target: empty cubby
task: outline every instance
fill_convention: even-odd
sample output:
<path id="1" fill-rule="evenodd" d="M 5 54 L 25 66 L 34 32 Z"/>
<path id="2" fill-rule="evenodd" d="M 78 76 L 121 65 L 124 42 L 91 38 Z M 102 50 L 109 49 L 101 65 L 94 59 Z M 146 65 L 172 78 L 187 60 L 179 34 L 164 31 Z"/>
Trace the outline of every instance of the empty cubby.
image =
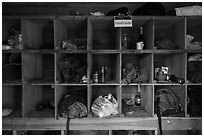
<path id="1" fill-rule="evenodd" d="M 55 98 L 54 87 L 51 85 L 37 85 L 39 86 L 33 85 L 27 85 L 24 87 L 23 98 L 23 116 L 26 118 L 54 118 L 55 116 Z"/>
<path id="2" fill-rule="evenodd" d="M 41 84 L 45 83 L 48 84 L 54 83 L 54 56 L 53 54 L 43 53 L 25 53 L 23 56 L 24 63 L 23 68 L 24 79 L 26 83 Z"/>
<path id="3" fill-rule="evenodd" d="M 54 23 L 53 19 L 45 18 L 25 18 L 22 20 L 22 24 L 23 40 L 23 48 L 27 50 L 32 49 L 54 49 Z"/>

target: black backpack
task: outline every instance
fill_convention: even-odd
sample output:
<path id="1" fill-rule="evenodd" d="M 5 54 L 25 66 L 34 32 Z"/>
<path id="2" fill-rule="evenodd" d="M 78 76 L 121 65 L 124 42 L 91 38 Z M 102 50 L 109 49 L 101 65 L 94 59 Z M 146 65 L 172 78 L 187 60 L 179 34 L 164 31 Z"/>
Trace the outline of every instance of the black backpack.
<path id="1" fill-rule="evenodd" d="M 79 92 L 83 90 L 81 89 L 82 90 L 75 91 L 70 94 L 65 95 L 59 103 L 58 108 L 58 110 L 57 119 L 62 118 L 67 118 L 66 127 L 66 131 L 68 135 L 70 131 L 69 132 L 70 119 L 78 118 L 82 118 L 87 116 L 88 115 L 88 111 L 86 105 L 86 96 L 81 92 Z"/>
<path id="2" fill-rule="evenodd" d="M 161 116 L 167 116 L 165 117 L 172 116 L 183 116 L 184 114 L 184 112 L 178 96 L 171 90 L 169 89 L 160 89 L 156 91 L 155 94 L 154 110 L 158 117 L 159 127 L 160 134 L 162 134 L 162 127 Z"/>
<path id="3" fill-rule="evenodd" d="M 158 16 L 162 16 L 166 15 L 166 10 L 164 6 L 159 2 L 151 2 L 147 3 L 140 7 L 135 10 L 134 11 L 132 14 L 133 16 L 138 15 L 144 16 L 147 15 Z"/>

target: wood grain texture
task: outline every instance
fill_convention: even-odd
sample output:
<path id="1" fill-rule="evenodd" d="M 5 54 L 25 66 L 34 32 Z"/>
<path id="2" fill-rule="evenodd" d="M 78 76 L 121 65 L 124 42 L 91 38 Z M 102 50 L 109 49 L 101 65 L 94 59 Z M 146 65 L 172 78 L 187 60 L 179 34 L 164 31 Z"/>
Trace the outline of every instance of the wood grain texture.
<path id="1" fill-rule="evenodd" d="M 76 119 L 72 119 L 70 122 L 70 130 L 119 130 L 146 130 L 156 130 L 157 128 L 157 122 L 156 118 L 126 118 L 120 117 L 122 118 L 90 118 Z M 32 119 L 26 118 L 28 119 L 21 120 L 23 119 L 19 119 L 11 120 L 13 119 L 7 120 L 3 120 L 3 129 L 7 129 L 26 130 L 24 129 L 30 130 L 28 129 L 36 130 L 40 130 L 44 129 L 51 130 L 65 130 L 66 128 L 66 119 L 62 119 L 58 120 L 45 118 L 41 119 L 40 118 Z"/>

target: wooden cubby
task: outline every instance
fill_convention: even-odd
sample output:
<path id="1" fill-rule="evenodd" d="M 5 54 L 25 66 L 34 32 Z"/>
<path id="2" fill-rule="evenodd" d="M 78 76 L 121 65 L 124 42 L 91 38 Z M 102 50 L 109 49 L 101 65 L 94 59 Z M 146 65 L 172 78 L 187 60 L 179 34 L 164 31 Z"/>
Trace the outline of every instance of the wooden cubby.
<path id="1" fill-rule="evenodd" d="M 187 115 L 191 117 L 201 117 L 202 115 L 202 86 L 200 85 L 188 85 L 187 88 L 187 103 L 188 101 L 187 106 Z"/>
<path id="2" fill-rule="evenodd" d="M 58 108 L 59 103 L 66 94 L 77 93 L 84 94 L 86 105 L 89 113 L 87 117 L 80 119 L 73 119 L 70 124 L 71 130 L 87 129 L 92 128 L 92 130 L 122 130 L 126 129 L 145 130 L 155 130 L 155 134 L 158 127 L 157 122 L 158 122 L 154 112 L 154 93 L 159 89 L 164 88 L 168 88 L 176 92 L 180 99 L 185 114 L 180 117 L 161 118 L 168 123 L 168 120 L 178 122 L 192 121 L 196 122 L 200 121 L 203 117 L 195 117 L 198 119 L 191 119 L 187 110 L 188 106 L 187 104 L 189 95 L 188 88 L 192 86 L 198 86 L 202 87 L 202 83 L 191 83 L 187 82 L 188 78 L 187 69 L 187 58 L 191 55 L 198 53 L 202 54 L 202 50 L 188 50 L 185 43 L 186 33 L 195 35 L 195 40 L 201 42 L 202 34 L 201 30 L 202 26 L 202 17 L 198 17 L 144 16 L 136 16 L 132 17 L 133 23 L 133 28 L 114 28 L 114 16 L 104 16 L 100 17 L 88 16 L 33 16 L 9 17 L 2 18 L 2 41 L 7 41 L 9 29 L 15 28 L 21 31 L 23 35 L 23 49 L 2 50 L 2 65 L 10 64 L 11 62 L 20 64 L 20 80 L 9 82 L 3 82 L 2 91 L 3 106 L 13 108 L 14 112 L 9 117 L 3 117 L 3 123 L 2 128 L 8 130 L 27 130 L 38 129 L 37 125 L 40 124 L 39 128 L 53 130 L 59 130 L 64 131 L 66 119 L 57 120 Z M 86 68 L 87 82 L 69 83 L 64 81 L 58 66 L 59 59 L 67 57 L 75 57 L 82 61 L 83 64 Z M 100 118 L 93 115 L 91 110 L 91 106 L 94 100 L 101 95 L 106 97 L 110 92 L 118 102 L 118 106 L 119 114 L 115 116 L 106 118 Z M 140 68 L 145 68 L 149 70 L 149 80 L 145 83 L 135 83 L 125 84 L 121 82 L 122 72 L 122 65 L 129 62 Z M 165 66 L 169 67 L 169 73 L 185 79 L 185 83 L 181 85 L 177 83 L 155 83 L 155 68 Z M 138 93 L 138 87 L 140 87 L 141 102 L 141 106 L 134 108 L 136 112 L 131 115 L 125 115 L 122 103 L 122 99 L 130 99 Z M 107 67 L 110 75 L 106 83 L 93 83 L 93 75 L 96 71 L 100 72 L 103 65 Z M 179 49 L 166 49 L 160 50 L 154 48 L 154 41 L 164 39 L 170 39 Z M 136 50 L 135 45 L 139 35 L 139 29 L 142 25 L 144 29 L 144 50 Z M 42 111 L 37 111 L 35 106 L 44 101 L 52 101 L 55 105 L 55 109 L 46 108 Z M 62 49 L 62 41 L 70 40 L 79 47 L 77 50 L 70 50 Z M 128 49 L 122 50 L 122 35 L 125 31 L 129 37 Z M 181 130 L 193 128 L 190 124 L 182 126 Z M 34 127 L 27 124 L 30 120 L 34 120 Z M 175 123 L 169 128 L 173 131 Z M 19 58 L 10 59 L 12 55 Z M 22 124 L 19 126 L 11 123 Z M 9 74 L 4 73 L 3 77 Z"/>
<path id="3" fill-rule="evenodd" d="M 8 108 L 13 110 L 13 112 L 7 117 L 3 117 L 6 118 L 22 118 L 22 97 L 23 99 L 22 86 L 20 85 L 4 85 L 2 88 L 2 97 L 3 95 L 2 102 L 2 108 Z"/>
<path id="4" fill-rule="evenodd" d="M 154 88 L 155 93 L 157 92 L 155 91 L 162 89 L 166 89 L 170 90 L 174 92 L 178 99 L 180 104 L 181 104 L 181 108 L 183 109 L 184 113 L 181 114 L 181 117 L 184 117 L 185 115 L 186 110 L 185 109 L 185 103 L 186 105 L 185 98 L 186 94 L 185 90 L 185 86 L 183 85 L 172 85 L 174 86 L 170 85 L 165 85 L 165 84 L 163 85 L 156 85 Z"/>
<path id="5" fill-rule="evenodd" d="M 35 84 L 40 83 L 38 84 L 47 83 L 54 83 L 54 56 L 53 54 L 43 53 L 32 53 L 28 52 L 23 55 L 23 65 L 24 63 L 23 69 L 24 79 L 25 83 L 31 83 Z"/>
<path id="6" fill-rule="evenodd" d="M 36 18 L 27 18 L 22 21 L 22 31 L 21 29 L 23 36 L 23 44 L 24 44 L 23 48 L 26 50 L 37 49 L 41 50 L 50 49 L 54 49 L 54 22 L 52 19 Z"/>
<path id="7" fill-rule="evenodd" d="M 192 17 L 188 17 L 186 18 L 187 22 L 186 20 L 187 28 L 186 33 L 193 36 L 195 38 L 191 41 L 194 42 L 202 42 L 202 18 Z"/>
<path id="8" fill-rule="evenodd" d="M 14 18 L 16 17 L 12 18 L 8 18 L 10 17 L 6 18 L 3 20 L 2 21 L 2 26 L 5 26 L 3 27 L 2 28 L 2 34 L 5 34 L 3 35 L 2 36 L 2 41 L 3 43 L 7 42 L 8 38 L 10 34 L 8 33 L 13 29 L 14 29 L 18 31 L 22 31 L 21 30 L 22 23 L 20 18 Z"/>
<path id="9" fill-rule="evenodd" d="M 114 50 L 119 49 L 119 45 L 117 44 L 116 43 L 117 39 L 116 38 L 117 29 L 113 27 L 113 18 L 111 17 L 99 17 L 101 18 L 90 17 L 90 19 L 88 21 L 88 28 L 89 26 L 88 32 L 90 35 L 88 37 L 90 49 L 97 50 Z M 104 23 L 101 23 L 102 22 Z"/>
<path id="10" fill-rule="evenodd" d="M 120 75 L 120 69 L 117 68 L 120 68 L 120 55 L 117 53 L 111 53 L 113 54 L 107 53 L 109 54 L 93 54 L 91 55 L 90 76 L 90 83 L 93 83 L 93 74 L 97 71 L 99 74 L 101 71 L 101 67 L 105 66 L 106 68 L 107 66 L 107 82 L 105 83 L 119 83 Z M 101 80 L 99 76 L 99 83 L 101 83 Z"/>
<path id="11" fill-rule="evenodd" d="M 2 74 L 2 82 L 6 84 L 21 84 L 22 82 L 22 55 L 19 53 L 5 53 L 3 54 L 2 55 L 2 69 L 3 67 Z"/>
<path id="12" fill-rule="evenodd" d="M 137 66 L 140 70 L 142 69 L 146 69 L 148 72 L 148 78 L 149 76 L 147 83 L 152 83 L 153 78 L 152 77 L 152 67 L 153 69 L 152 61 L 153 59 L 152 54 L 146 53 L 147 54 L 135 53 L 123 53 L 122 56 L 122 68 L 126 63 L 130 63 L 133 64 L 136 68 Z"/>
<path id="13" fill-rule="evenodd" d="M 136 95 L 140 94 L 141 98 L 141 106 L 131 106 L 128 108 L 124 108 L 126 107 L 122 105 L 122 114 L 128 117 L 152 117 L 153 115 L 153 97 L 152 99 L 153 93 L 153 87 L 149 85 L 134 85 L 128 86 L 126 85 L 122 86 L 122 100 L 125 99 L 131 99 L 135 97 L 135 95 Z M 130 113 L 132 108 L 133 112 L 134 113 L 129 114 L 127 113 L 129 108 Z M 138 88 L 140 88 L 140 92 L 138 92 Z M 141 87 L 138 87 L 139 86 Z M 125 114 L 126 113 L 128 114 Z"/>
<path id="14" fill-rule="evenodd" d="M 84 84 L 81 81 L 77 82 L 76 81 L 72 81 L 70 82 L 65 80 L 63 76 L 61 71 L 60 70 L 59 61 L 60 61 L 66 58 L 72 58 L 74 62 L 75 61 L 79 61 L 80 66 L 83 66 L 86 72 L 85 71 L 86 75 L 85 75 L 87 78 L 87 54 L 85 53 L 58 53 L 60 54 L 56 54 L 56 82 L 61 84 L 66 83 L 72 84 L 70 83 L 79 84 Z"/>
<path id="15" fill-rule="evenodd" d="M 155 34 L 154 32 L 155 37 L 154 41 L 166 40 L 164 39 L 168 40 L 178 48 L 176 49 L 184 49 L 185 47 L 185 19 L 181 17 L 182 18 L 174 17 L 155 17 L 154 23 L 156 24 L 154 26 L 155 30 Z"/>
<path id="16" fill-rule="evenodd" d="M 88 98 L 89 98 L 88 96 L 87 87 L 82 85 L 79 86 L 78 84 L 78 86 L 74 85 L 68 85 L 70 86 L 64 85 L 58 85 L 56 88 L 55 94 L 56 106 L 58 106 L 62 99 L 67 95 L 76 95 L 74 96 L 79 95 L 81 97 L 83 97 L 83 100 L 82 100 L 85 106 L 88 108 L 87 106 L 88 102 Z M 55 107 L 56 117 L 57 115 L 59 111 L 58 112 L 58 107 Z"/>
<path id="17" fill-rule="evenodd" d="M 24 87 L 23 98 L 23 116 L 26 118 L 54 118 L 55 116 L 55 109 L 48 106 L 50 102 L 55 103 L 55 98 L 54 89 L 52 85 L 27 85 Z M 42 111 L 40 111 L 37 109 L 38 105 L 45 105 Z"/>
<path id="18" fill-rule="evenodd" d="M 64 16 L 66 17 L 60 17 L 57 19 L 56 19 L 54 24 L 55 30 L 54 34 L 55 38 L 55 43 L 56 49 L 62 49 L 62 41 L 65 41 L 70 40 L 73 44 L 77 45 L 79 51 L 80 50 L 86 50 L 87 48 L 87 18 L 82 16 L 83 17 L 68 17 Z"/>
<path id="19" fill-rule="evenodd" d="M 181 78 L 185 78 L 185 66 L 184 57 L 185 57 L 183 53 L 177 53 L 171 52 L 173 53 L 158 53 L 154 54 L 154 69 L 156 68 L 160 68 L 161 66 L 168 67 L 168 74 L 173 75 L 174 75 Z"/>

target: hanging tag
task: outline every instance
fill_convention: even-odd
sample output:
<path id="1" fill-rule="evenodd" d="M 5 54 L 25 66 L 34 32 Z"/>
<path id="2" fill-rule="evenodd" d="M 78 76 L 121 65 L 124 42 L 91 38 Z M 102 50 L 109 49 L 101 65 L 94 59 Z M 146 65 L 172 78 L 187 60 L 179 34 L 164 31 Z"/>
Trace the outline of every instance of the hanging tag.
<path id="1" fill-rule="evenodd" d="M 132 17 L 130 16 L 114 16 L 114 27 L 132 27 Z"/>

